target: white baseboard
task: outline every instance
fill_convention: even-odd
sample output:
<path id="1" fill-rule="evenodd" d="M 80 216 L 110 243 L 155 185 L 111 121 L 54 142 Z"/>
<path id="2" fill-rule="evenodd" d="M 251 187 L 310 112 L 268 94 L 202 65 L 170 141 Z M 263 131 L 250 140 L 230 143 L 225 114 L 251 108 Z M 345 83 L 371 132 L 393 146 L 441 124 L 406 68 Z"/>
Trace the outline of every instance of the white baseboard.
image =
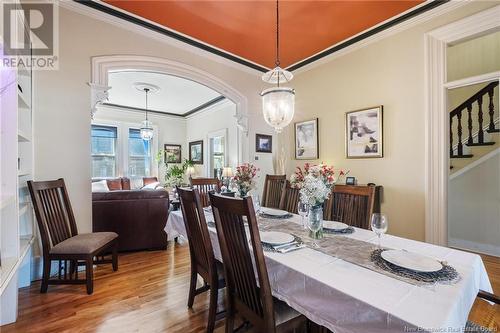
<path id="1" fill-rule="evenodd" d="M 471 241 L 453 238 L 448 238 L 448 246 L 451 247 L 460 249 L 467 250 L 479 253 L 484 254 L 500 257 L 500 246 L 489 244 L 479 243 Z"/>

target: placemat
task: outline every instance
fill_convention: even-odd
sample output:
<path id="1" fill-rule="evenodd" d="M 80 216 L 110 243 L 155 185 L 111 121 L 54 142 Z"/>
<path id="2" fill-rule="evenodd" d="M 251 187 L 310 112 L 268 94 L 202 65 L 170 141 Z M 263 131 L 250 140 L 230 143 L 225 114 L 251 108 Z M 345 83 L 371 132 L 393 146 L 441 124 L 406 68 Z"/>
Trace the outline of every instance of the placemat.
<path id="1" fill-rule="evenodd" d="M 314 240 L 309 237 L 308 230 L 304 230 L 301 225 L 290 221 L 281 221 L 278 225 L 275 221 L 261 218 L 259 225 L 260 230 L 286 232 L 298 237 L 310 248 L 346 261 L 379 273 L 408 283 L 413 285 L 422 286 L 437 283 L 456 283 L 460 279 L 459 275 L 451 266 L 447 266 L 447 270 L 441 273 L 447 273 L 433 280 L 427 279 L 417 279 L 414 275 L 402 274 L 401 271 L 395 270 L 391 267 L 387 265 L 380 265 L 380 263 L 373 254 L 377 252 L 380 257 L 380 251 L 386 248 L 379 249 L 375 244 L 339 235 L 324 234 L 323 238 L 318 240 Z M 319 245 L 319 249 L 313 246 L 313 241 Z M 451 269 L 457 274 L 449 274 Z"/>

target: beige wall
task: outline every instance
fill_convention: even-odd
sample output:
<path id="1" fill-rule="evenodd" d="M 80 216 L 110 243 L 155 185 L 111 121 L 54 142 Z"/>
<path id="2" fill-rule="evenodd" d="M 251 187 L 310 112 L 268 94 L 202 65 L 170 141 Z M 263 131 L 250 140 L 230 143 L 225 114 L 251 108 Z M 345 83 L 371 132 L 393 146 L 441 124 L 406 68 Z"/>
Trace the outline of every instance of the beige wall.
<path id="1" fill-rule="evenodd" d="M 90 90 L 86 83 L 91 80 L 91 56 L 124 54 L 157 56 L 183 63 L 196 67 L 222 80 L 247 97 L 249 113 L 260 113 L 260 99 L 258 94 L 264 87 L 258 72 L 253 73 L 247 69 L 240 69 L 240 65 L 230 64 L 221 58 L 215 61 L 203 51 L 185 46 L 180 47 L 162 42 L 69 10 L 61 7 L 58 15 L 60 19 L 59 30 L 59 71 L 40 71 L 35 77 L 35 94 L 34 98 L 35 110 L 34 120 L 35 152 L 35 179 L 44 180 L 62 177 L 66 180 L 73 207 L 80 232 L 91 232 L 90 141 Z M 243 157 L 246 160 L 254 157 L 254 145 L 245 145 Z M 262 125 L 251 123 L 255 117 L 250 117 L 251 128 Z M 249 140 L 252 141 L 254 130 L 250 130 Z M 258 165 L 263 169 L 268 169 L 267 165 Z"/>
<path id="2" fill-rule="evenodd" d="M 447 77 L 449 81 L 465 78 L 472 76 L 483 74 L 500 70 L 500 32 L 494 32 L 489 34 L 459 43 L 448 47 L 447 54 Z"/>
<path id="3" fill-rule="evenodd" d="M 498 147 L 495 152 L 489 153 L 491 157 L 485 160 L 477 166 L 451 179 L 449 185 L 449 204 L 448 211 L 449 217 L 448 232 L 450 245 L 490 254 L 500 257 L 500 153 Z"/>
<path id="4" fill-rule="evenodd" d="M 452 12 L 352 52 L 297 75 L 292 84 L 296 91 L 296 116 L 294 121 L 305 120 L 318 117 L 320 132 L 320 159 L 312 162 L 324 162 L 350 171 L 351 175 L 357 177 L 360 183 L 373 182 L 384 186 L 382 210 L 389 218 L 389 233 L 420 240 L 424 239 L 424 221 L 425 217 L 424 196 L 424 162 L 425 158 L 424 111 L 424 34 L 428 31 L 493 5 L 493 2 L 475 2 Z M 372 159 L 346 159 L 344 151 L 345 147 L 344 122 L 345 112 L 369 107 L 376 105 L 384 105 L 384 158 Z M 287 132 L 289 145 L 293 148 L 293 129 L 289 128 Z M 298 163 L 290 159 L 287 170 L 290 174 Z"/>

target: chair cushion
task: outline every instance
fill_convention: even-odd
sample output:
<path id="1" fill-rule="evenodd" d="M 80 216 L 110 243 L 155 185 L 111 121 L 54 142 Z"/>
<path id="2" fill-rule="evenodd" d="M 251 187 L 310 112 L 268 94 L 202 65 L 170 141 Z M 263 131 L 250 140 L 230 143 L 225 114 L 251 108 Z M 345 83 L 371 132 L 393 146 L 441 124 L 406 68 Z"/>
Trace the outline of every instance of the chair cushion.
<path id="1" fill-rule="evenodd" d="M 301 316 L 301 314 L 289 306 L 284 302 L 273 298 L 274 306 L 275 317 L 275 321 L 276 325 L 277 326 L 296 318 Z"/>
<path id="2" fill-rule="evenodd" d="M 53 247 L 50 251 L 51 254 L 89 254 L 93 252 L 118 237 L 118 234 L 111 232 L 97 232 L 95 233 L 80 234 L 73 237 L 67 239 L 59 243 Z"/>

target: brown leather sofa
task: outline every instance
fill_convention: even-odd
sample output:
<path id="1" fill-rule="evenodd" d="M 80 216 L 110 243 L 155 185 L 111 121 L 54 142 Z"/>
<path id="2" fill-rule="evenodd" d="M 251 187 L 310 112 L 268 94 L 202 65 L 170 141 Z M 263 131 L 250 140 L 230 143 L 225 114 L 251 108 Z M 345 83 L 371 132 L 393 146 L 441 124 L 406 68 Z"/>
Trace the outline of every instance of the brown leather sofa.
<path id="1" fill-rule="evenodd" d="M 169 208 L 169 196 L 167 191 L 163 189 L 156 190 L 116 190 L 108 192 L 92 192 L 92 202 L 93 210 L 92 214 L 93 232 L 110 231 L 118 234 L 118 245 L 119 251 L 128 251 L 150 249 L 166 249 L 167 245 L 167 235 L 164 230 L 168 218 Z"/>

